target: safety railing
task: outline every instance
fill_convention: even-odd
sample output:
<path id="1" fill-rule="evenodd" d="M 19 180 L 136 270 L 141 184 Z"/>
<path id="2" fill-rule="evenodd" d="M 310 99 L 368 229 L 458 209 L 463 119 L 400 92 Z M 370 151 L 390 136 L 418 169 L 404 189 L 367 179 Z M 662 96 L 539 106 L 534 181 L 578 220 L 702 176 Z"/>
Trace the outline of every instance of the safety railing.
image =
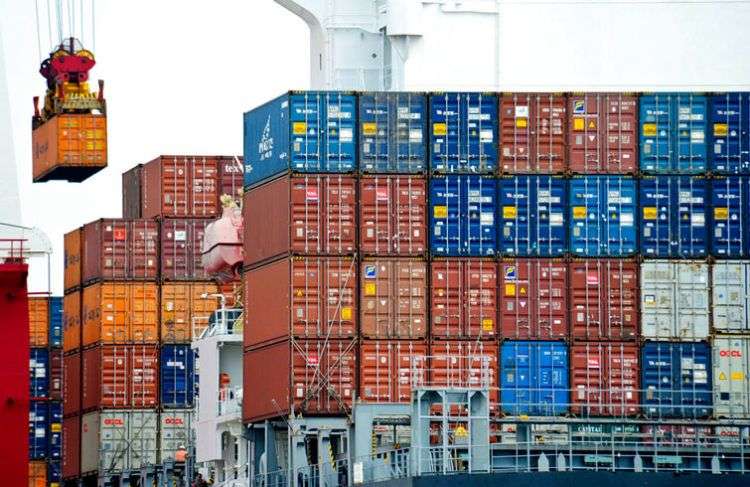
<path id="1" fill-rule="evenodd" d="M 26 240 L 22 239 L 0 239 L 0 263 L 11 264 L 24 263 L 27 256 Z"/>
<path id="2" fill-rule="evenodd" d="M 242 328 L 236 325 L 238 319 L 242 313 L 242 309 L 220 309 L 215 311 L 209 316 L 201 316 L 193 317 L 193 335 L 196 339 L 200 339 L 217 336 L 227 336 L 242 335 Z"/>
<path id="3" fill-rule="evenodd" d="M 471 389 L 491 389 L 495 378 L 494 370 L 491 366 L 491 359 L 488 355 L 474 354 L 461 355 L 457 354 L 440 354 L 428 356 L 415 356 L 410 358 L 410 382 L 412 388 Z M 428 369 L 433 372 L 428 374 Z"/>

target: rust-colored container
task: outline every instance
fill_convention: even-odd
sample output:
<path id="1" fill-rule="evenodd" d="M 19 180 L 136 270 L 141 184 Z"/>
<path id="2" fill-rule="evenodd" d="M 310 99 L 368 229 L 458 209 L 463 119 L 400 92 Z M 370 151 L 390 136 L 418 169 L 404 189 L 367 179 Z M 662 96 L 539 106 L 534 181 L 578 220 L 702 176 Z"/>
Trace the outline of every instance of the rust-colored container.
<path id="1" fill-rule="evenodd" d="M 568 278 L 566 265 L 562 260 L 517 258 L 519 259 L 504 259 L 500 264 L 500 337 L 504 339 L 517 340 L 558 340 L 567 339 L 569 332 L 567 297 Z"/>
<path id="2" fill-rule="evenodd" d="M 245 422 L 255 422 L 274 417 L 287 417 L 293 404 L 295 413 L 309 416 L 332 415 L 341 415 L 351 410 L 352 400 L 356 389 L 357 353 L 355 340 L 285 340 L 277 343 L 246 351 L 244 355 L 244 390 L 252 391 L 253 401 L 243 401 L 243 417 Z"/>
<path id="3" fill-rule="evenodd" d="M 144 282 L 104 282 L 91 285 L 83 289 L 82 313 L 83 321 L 83 347 L 99 343 L 157 343 L 159 339 L 158 314 L 158 289 L 156 284 Z"/>
<path id="4" fill-rule="evenodd" d="M 424 254 L 428 248 L 427 221 L 427 187 L 426 178 L 419 176 L 370 176 L 359 179 L 359 213 L 360 225 L 359 234 L 360 250 L 363 254 L 411 256 Z"/>
<path id="5" fill-rule="evenodd" d="M 82 391 L 81 384 L 81 373 L 82 361 L 81 352 L 70 354 L 63 357 L 63 388 L 65 392 L 62 399 L 63 403 L 63 415 L 67 417 L 78 414 L 81 409 L 81 395 Z"/>
<path id="6" fill-rule="evenodd" d="M 152 280 L 157 278 L 159 257 L 159 239 L 157 222 L 148 220 L 104 219 L 84 225 L 83 256 L 83 270 L 82 281 L 84 285 L 100 280 Z"/>
<path id="7" fill-rule="evenodd" d="M 491 339 L 497 337 L 497 266 L 496 261 L 478 258 L 448 258 L 433 260 L 431 264 L 431 313 L 430 332 L 432 337 L 454 339 L 470 338 Z"/>
<path id="8" fill-rule="evenodd" d="M 49 320 L 50 316 L 49 307 L 49 296 L 36 296 L 28 298 L 29 322 L 29 347 L 46 348 L 49 343 Z"/>
<path id="9" fill-rule="evenodd" d="M 81 448 L 81 420 L 80 416 L 75 416 L 63 419 L 62 430 L 62 452 L 61 469 L 63 479 L 76 479 L 80 474 L 80 468 L 81 460 L 80 456 Z"/>
<path id="10" fill-rule="evenodd" d="M 82 277 L 82 238 L 83 232 L 82 228 L 78 228 L 65 234 L 64 239 L 64 289 L 66 293 L 77 288 L 81 285 Z"/>
<path id="11" fill-rule="evenodd" d="M 245 347 L 256 346 L 292 336 L 299 338 L 351 338 L 356 336 L 358 328 L 357 291 L 358 262 L 348 257 L 293 257 L 282 259 L 245 271 L 245 308 L 248 312 L 245 318 L 244 335 Z"/>
<path id="12" fill-rule="evenodd" d="M 638 168 L 638 109 L 637 96 L 619 93 L 588 93 L 568 95 L 568 150 L 569 167 L 572 172 L 584 174 L 613 174 L 634 173 Z"/>
<path id="13" fill-rule="evenodd" d="M 123 218 L 130 219 L 137 219 L 142 218 L 142 185 L 143 165 L 139 164 L 122 174 L 122 212 Z"/>
<path id="14" fill-rule="evenodd" d="M 633 259 L 576 259 L 569 264 L 570 293 L 570 320 L 573 340 L 602 340 L 623 341 L 634 340 L 638 337 L 638 306 L 639 300 L 638 281 L 638 264 Z"/>
<path id="15" fill-rule="evenodd" d="M 209 282 L 177 282 L 163 284 L 160 288 L 161 322 L 161 343 L 191 343 L 193 328 L 201 332 L 208 325 L 210 314 L 218 308 L 219 302 L 216 295 L 220 292 L 216 284 Z"/>
<path id="16" fill-rule="evenodd" d="M 433 341 L 430 345 L 430 358 L 428 380 L 428 384 L 432 386 L 465 388 L 470 387 L 478 388 L 489 383 L 491 407 L 496 408 L 499 402 L 499 388 L 498 384 L 499 370 L 498 366 L 499 354 L 498 346 L 495 342 L 472 341 Z"/>
<path id="17" fill-rule="evenodd" d="M 63 399 L 63 352 L 58 348 L 54 348 L 49 350 L 49 396 L 50 400 L 59 401 Z"/>
<path id="18" fill-rule="evenodd" d="M 427 334 L 427 285 L 428 275 L 426 262 L 420 258 L 376 258 L 372 257 L 361 261 L 360 278 L 360 304 L 361 308 L 360 329 L 362 337 L 384 339 L 390 338 L 407 339 L 425 338 Z"/>
<path id="19" fill-rule="evenodd" d="M 584 342 L 571 345 L 571 364 L 572 412 L 576 414 L 599 416 L 619 416 L 636 414 L 639 410 L 639 381 L 640 371 L 637 344 L 622 342 Z"/>
<path id="20" fill-rule="evenodd" d="M 219 215 L 218 157 L 214 156 L 170 156 L 160 157 L 144 165 L 141 183 L 142 218 L 168 217 L 185 218 L 199 218 L 214 217 Z"/>
<path id="21" fill-rule="evenodd" d="M 82 326 L 81 303 L 81 291 L 76 291 L 65 295 L 63 299 L 63 349 L 66 353 L 71 352 L 80 348 L 82 339 Z"/>
<path id="22" fill-rule="evenodd" d="M 32 131 L 33 159 L 33 182 L 45 182 L 51 180 L 67 180 L 73 182 L 81 182 L 107 166 L 107 124 L 105 115 L 81 114 L 68 114 L 55 116 Z"/>
<path id="23" fill-rule="evenodd" d="M 385 403 L 406 403 L 411 402 L 412 380 L 426 383 L 428 346 L 427 341 L 367 340 L 362 340 L 360 347 L 359 364 L 360 368 L 359 399 L 366 402 Z"/>
<path id="24" fill-rule="evenodd" d="M 158 379 L 159 355 L 157 345 L 103 345 L 82 351 L 82 410 L 86 411 L 99 408 L 138 408 L 153 409 L 158 405 L 159 387 Z"/>
<path id="25" fill-rule="evenodd" d="M 213 220 L 201 219 L 163 219 L 160 223 L 161 247 L 160 263 L 162 280 L 172 281 L 177 280 L 184 280 L 188 281 L 210 279 L 209 275 L 203 269 L 201 260 L 202 246 L 206 226 Z"/>
<path id="26" fill-rule="evenodd" d="M 217 158 L 219 189 L 218 196 L 224 195 L 228 195 L 232 196 L 239 207 L 242 201 L 244 178 L 243 156 L 219 156 Z M 219 210 L 218 214 L 222 213 Z"/>
<path id="27" fill-rule="evenodd" d="M 310 255 L 352 255 L 356 248 L 356 221 L 357 209 L 356 182 L 354 177 L 341 175 L 310 175 L 306 176 L 284 176 L 252 189 L 243 196 L 245 265 L 252 265 L 291 253 Z"/>
<path id="28" fill-rule="evenodd" d="M 566 140 L 566 100 L 563 94 L 535 93 L 510 93 L 502 95 L 500 103 L 501 120 L 500 125 L 501 169 L 502 173 L 563 173 L 567 168 L 565 144 Z"/>

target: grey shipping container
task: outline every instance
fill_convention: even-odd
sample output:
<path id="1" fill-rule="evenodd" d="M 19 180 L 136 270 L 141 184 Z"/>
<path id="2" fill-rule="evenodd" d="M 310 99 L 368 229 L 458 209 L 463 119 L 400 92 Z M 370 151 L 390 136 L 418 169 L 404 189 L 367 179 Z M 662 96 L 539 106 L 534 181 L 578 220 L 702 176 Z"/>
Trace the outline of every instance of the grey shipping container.
<path id="1" fill-rule="evenodd" d="M 678 261 L 657 260 L 643 262 L 641 269 L 641 334 L 647 340 L 663 340 L 698 341 L 707 339 L 709 331 L 709 282 L 708 265 L 703 261 Z"/>
<path id="2" fill-rule="evenodd" d="M 179 410 L 166 410 L 161 413 L 159 420 L 160 424 L 159 429 L 159 462 L 163 463 L 168 460 L 174 460 L 177 449 L 181 446 L 188 447 L 192 442 L 192 430 L 193 412 L 189 409 L 181 409 Z"/>
<path id="3" fill-rule="evenodd" d="M 82 416 L 81 459 L 81 470 L 83 474 L 97 472 L 101 475 L 118 472 L 128 469 L 138 469 L 144 466 L 157 464 L 158 412 L 150 410 L 107 410 L 91 412 Z"/>
<path id="4" fill-rule="evenodd" d="M 750 414 L 750 381 L 748 374 L 750 351 L 750 337 L 736 336 L 715 336 L 712 345 L 712 361 L 714 369 L 713 375 L 714 379 L 713 385 L 714 391 L 714 409 L 716 417 L 741 418 L 747 418 Z"/>
<path id="5" fill-rule="evenodd" d="M 750 279 L 750 261 L 717 261 L 712 267 L 713 328 L 717 333 L 747 333 L 750 329 L 750 324 L 748 318 L 748 307 L 750 296 L 750 289 L 748 289 L 748 283 Z"/>

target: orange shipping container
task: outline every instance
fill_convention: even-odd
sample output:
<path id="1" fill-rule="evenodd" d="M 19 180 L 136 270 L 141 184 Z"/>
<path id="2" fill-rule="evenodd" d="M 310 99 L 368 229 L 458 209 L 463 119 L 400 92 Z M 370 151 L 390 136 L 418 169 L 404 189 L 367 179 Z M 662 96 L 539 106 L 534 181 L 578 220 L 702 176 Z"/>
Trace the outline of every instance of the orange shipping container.
<path id="1" fill-rule="evenodd" d="M 83 345 L 88 346 L 99 342 L 106 343 L 158 343 L 157 299 L 158 293 L 156 284 L 132 282 L 125 283 L 115 282 L 106 282 L 92 285 L 84 288 L 82 309 L 83 321 Z"/>
<path id="2" fill-rule="evenodd" d="M 30 297 L 28 301 L 29 317 L 29 345 L 32 347 L 38 347 L 42 348 L 48 346 L 49 338 L 49 297 L 45 296 L 39 296 L 35 297 Z"/>
<path id="3" fill-rule="evenodd" d="M 75 291 L 75 292 L 65 295 L 63 299 L 63 348 L 64 352 L 71 352 L 81 347 L 81 291 Z"/>
<path id="4" fill-rule="evenodd" d="M 200 282 L 186 282 L 184 283 L 169 283 L 161 286 L 161 342 L 166 343 L 185 343 L 191 340 L 193 327 L 201 332 L 208 324 L 211 313 L 217 309 L 219 304 L 216 295 L 220 291 L 214 283 Z"/>
<path id="5" fill-rule="evenodd" d="M 107 166 L 107 130 L 105 115 L 79 114 L 67 114 L 54 117 L 33 131 L 32 137 L 33 153 L 33 182 L 44 182 L 55 179 L 66 180 L 79 183 Z"/>
<path id="6" fill-rule="evenodd" d="M 43 460 L 38 461 L 29 461 L 28 480 L 28 487 L 47 487 L 47 463 Z"/>
<path id="7" fill-rule="evenodd" d="M 81 249 L 82 237 L 82 228 L 78 228 L 64 235 L 64 289 L 67 291 L 78 287 L 81 283 L 82 255 Z"/>

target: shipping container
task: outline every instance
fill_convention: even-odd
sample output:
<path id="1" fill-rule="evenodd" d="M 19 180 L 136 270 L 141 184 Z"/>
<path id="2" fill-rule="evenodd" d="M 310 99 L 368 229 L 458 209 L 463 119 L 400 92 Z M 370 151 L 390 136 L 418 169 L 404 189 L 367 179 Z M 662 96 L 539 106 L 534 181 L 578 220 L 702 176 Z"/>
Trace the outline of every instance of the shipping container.
<path id="1" fill-rule="evenodd" d="M 665 424 L 653 424 L 641 426 L 642 435 L 644 444 L 657 447 L 665 447 L 669 448 L 691 446 L 696 447 L 696 446 L 705 448 L 705 445 L 716 443 L 716 433 L 715 428 L 708 426 Z"/>
<path id="2" fill-rule="evenodd" d="M 709 149 L 709 166 L 712 172 L 720 174 L 750 174 L 750 93 L 720 93 L 711 96 L 709 102 L 709 113 L 708 118 L 709 130 L 712 135 L 712 145 Z"/>
<path id="3" fill-rule="evenodd" d="M 671 258 L 694 258 L 705 257 L 708 252 L 706 217 L 708 197 L 706 180 L 702 177 L 676 176 L 647 176 L 640 180 L 640 199 L 639 203 L 641 210 L 640 251 L 646 257 Z"/>
<path id="4" fill-rule="evenodd" d="M 365 92 L 358 95 L 359 109 L 359 150 L 360 170 L 364 173 L 394 173 L 407 174 L 422 173 L 427 170 L 427 97 L 422 93 L 394 92 Z"/>
<path id="5" fill-rule="evenodd" d="M 642 347 L 641 371 L 642 373 L 641 386 L 644 391 L 642 401 L 645 406 L 643 412 L 650 417 L 699 418 L 710 416 L 712 411 L 712 380 L 711 351 L 709 345 L 701 343 L 647 342 Z"/>
<path id="6" fill-rule="evenodd" d="M 521 340 L 561 340 L 567 338 L 569 334 L 568 307 L 568 269 L 564 261 L 552 259 L 504 259 L 500 264 L 500 293 L 499 302 L 500 314 L 499 335 L 502 339 Z"/>
<path id="7" fill-rule="evenodd" d="M 49 351 L 49 399 L 57 401 L 62 400 L 63 394 L 63 352 L 59 349 L 51 349 Z"/>
<path id="8" fill-rule="evenodd" d="M 355 179 L 351 176 L 331 175 L 285 176 L 245 192 L 244 200 L 244 233 L 245 265 L 251 265 L 292 253 L 308 255 L 351 255 L 356 250 L 357 200 Z"/>
<path id="9" fill-rule="evenodd" d="M 573 173 L 586 174 L 631 174 L 638 171 L 638 104 L 636 95 L 617 93 L 587 93 L 568 95 L 568 152 L 569 168 Z"/>
<path id="10" fill-rule="evenodd" d="M 203 269 L 202 260 L 202 247 L 206 226 L 212 221 L 205 219 L 162 219 L 160 223 L 161 249 L 160 260 L 160 278 L 165 281 L 192 280 L 203 280 L 210 279 L 209 274 Z"/>
<path id="11" fill-rule="evenodd" d="M 245 347 L 270 343 L 289 336 L 300 338 L 347 338 L 356 337 L 358 330 L 357 288 L 358 284 L 358 263 L 353 258 L 328 258 L 306 257 L 302 258 L 285 258 L 245 271 L 245 309 L 252 310 L 245 318 L 244 335 Z"/>
<path id="12" fill-rule="evenodd" d="M 159 420 L 157 412 L 148 410 L 119 410 L 117 411 L 93 411 L 82 416 L 81 455 L 81 468 L 82 474 L 98 473 L 103 476 L 131 469 L 136 470 L 142 467 L 152 467 L 157 464 Z"/>
<path id="13" fill-rule="evenodd" d="M 570 356 L 571 363 L 572 413 L 584 416 L 619 416 L 634 415 L 640 412 L 639 384 L 639 348 L 635 343 L 615 342 L 585 342 L 571 345 Z"/>
<path id="14" fill-rule="evenodd" d="M 491 407 L 494 411 L 500 401 L 498 386 L 498 346 L 495 342 L 467 341 L 432 341 L 430 345 L 428 376 L 426 385 L 431 387 L 452 388 L 470 388 L 489 389 Z"/>
<path id="15" fill-rule="evenodd" d="M 639 332 L 638 324 L 639 298 L 638 264 L 635 260 L 613 259 L 577 259 L 570 262 L 569 267 L 570 291 L 570 311 L 571 335 L 574 340 L 596 341 L 600 340 L 625 341 L 636 340 Z"/>
<path id="16" fill-rule="evenodd" d="M 83 226 L 83 265 L 82 278 L 83 284 L 89 284 L 98 280 L 152 280 L 158 277 L 159 247 L 158 222 L 146 220 L 102 219 Z"/>
<path id="17" fill-rule="evenodd" d="M 497 201 L 496 179 L 477 176 L 445 176 L 431 179 L 429 185 L 430 222 L 430 243 L 431 253 L 435 256 L 494 256 L 497 250 L 497 229 L 495 224 Z"/>
<path id="18" fill-rule="evenodd" d="M 219 192 L 218 193 L 219 200 L 217 203 L 217 215 L 221 215 L 221 198 L 224 194 L 232 197 L 237 207 L 241 207 L 244 184 L 244 165 L 242 161 L 242 156 L 217 156 Z"/>
<path id="19" fill-rule="evenodd" d="M 363 402 L 386 403 L 411 403 L 412 383 L 426 383 L 428 368 L 427 363 L 428 347 L 426 341 L 369 340 L 363 340 L 360 347 L 359 364 L 360 370 L 359 397 Z"/>
<path id="20" fill-rule="evenodd" d="M 159 366 L 159 352 L 155 345 L 103 345 L 98 347 L 84 350 L 82 354 L 82 411 L 100 408 L 154 408 L 158 406 L 159 394 L 158 380 Z"/>
<path id="21" fill-rule="evenodd" d="M 550 176 L 506 176 L 499 180 L 498 193 L 499 221 L 500 235 L 499 240 L 500 252 L 504 255 L 527 257 L 553 257 L 562 256 L 567 250 L 565 215 L 567 209 L 566 182 L 563 178 Z"/>
<path id="22" fill-rule="evenodd" d="M 360 277 L 360 332 L 363 337 L 382 339 L 413 339 L 426 338 L 428 329 L 427 312 L 427 295 L 428 281 L 427 262 L 422 258 L 367 258 L 361 262 Z"/>
<path id="23" fill-rule="evenodd" d="M 188 343 L 192 340 L 194 330 L 202 332 L 208 324 L 210 315 L 218 308 L 219 302 L 217 298 L 219 291 L 217 285 L 211 282 L 177 282 L 161 284 L 160 288 L 161 322 L 161 343 Z"/>
<path id="24" fill-rule="evenodd" d="M 45 401 L 29 401 L 29 459 L 45 459 L 48 457 L 49 437 L 49 404 Z"/>
<path id="25" fill-rule="evenodd" d="M 44 460 L 37 460 L 35 461 L 30 461 L 28 465 L 28 487 L 48 487 L 47 464 Z M 18 487 L 23 487 L 20 483 Z"/>
<path id="26" fill-rule="evenodd" d="M 157 343 L 159 339 L 158 312 L 158 288 L 156 284 L 143 282 L 103 282 L 83 288 L 83 304 L 82 308 L 83 324 L 83 345 L 88 346 L 100 343 Z"/>
<path id="27" fill-rule="evenodd" d="M 81 416 L 73 416 L 68 418 L 63 419 L 63 430 L 62 434 L 63 454 L 61 463 L 63 479 L 74 479 L 80 476 L 81 470 Z"/>
<path id="28" fill-rule="evenodd" d="M 47 466 L 49 486 L 47 487 L 61 487 L 62 483 L 62 470 L 61 461 L 57 460 L 58 461 L 48 461 Z"/>
<path id="29" fill-rule="evenodd" d="M 642 337 L 648 340 L 695 341 L 705 340 L 709 333 L 709 282 L 708 265 L 703 261 L 676 261 L 654 260 L 641 263 L 641 329 Z"/>
<path id="30" fill-rule="evenodd" d="M 80 286 L 82 282 L 82 272 L 83 228 L 81 227 L 64 234 L 64 289 L 66 294 Z"/>
<path id="31" fill-rule="evenodd" d="M 72 182 L 80 182 L 107 167 L 107 124 L 105 115 L 83 114 L 61 114 L 55 116 L 33 131 L 32 135 L 33 157 L 33 181 L 38 183 L 53 180 L 66 180 Z"/>
<path id="32" fill-rule="evenodd" d="M 64 320 L 63 309 L 63 297 L 53 297 L 50 298 L 49 309 L 49 346 L 55 348 L 61 348 L 63 345 L 63 324 Z"/>
<path id="33" fill-rule="evenodd" d="M 67 353 L 75 350 L 81 348 L 82 334 L 81 297 L 81 291 L 76 291 L 65 295 L 63 299 L 63 350 Z"/>
<path id="34" fill-rule="evenodd" d="M 719 176 L 711 180 L 711 206 L 713 210 L 711 217 L 711 255 L 722 258 L 746 257 L 750 256 L 750 194 L 750 178 L 742 176 Z"/>
<path id="35" fill-rule="evenodd" d="M 244 182 L 246 187 L 255 186 L 287 171 L 309 173 L 350 173 L 358 169 L 356 132 L 357 128 L 357 103 L 355 95 L 344 92 L 307 91 L 303 92 L 289 92 L 244 114 L 244 153 L 245 175 Z"/>
<path id="36" fill-rule="evenodd" d="M 538 93 L 504 93 L 500 99 L 501 122 L 500 135 L 502 173 L 563 173 L 568 167 L 566 148 L 566 99 L 564 94 Z"/>
<path id="37" fill-rule="evenodd" d="M 640 96 L 640 170 L 645 173 L 681 173 L 692 174 L 705 172 L 707 168 L 708 101 L 706 96 L 690 93 L 660 93 Z"/>
<path id="38" fill-rule="evenodd" d="M 194 352 L 189 345 L 165 345 L 161 346 L 160 368 L 161 404 L 162 408 L 188 408 L 193 406 L 196 383 L 195 356 Z"/>
<path id="39" fill-rule="evenodd" d="M 48 439 L 48 460 L 60 461 L 62 455 L 62 426 L 63 416 L 62 403 L 59 401 L 50 401 L 48 404 L 48 421 L 47 425 Z"/>
<path id="40" fill-rule="evenodd" d="M 49 351 L 45 348 L 31 348 L 29 358 L 29 373 L 30 399 L 47 399 L 49 396 L 49 377 L 48 373 L 49 365 Z"/>
<path id="41" fill-rule="evenodd" d="M 223 295 L 225 300 L 225 304 L 227 308 L 233 308 L 242 307 L 243 282 L 239 281 L 232 281 L 234 282 L 224 283 L 219 285 L 219 293 Z"/>
<path id="42" fill-rule="evenodd" d="M 497 292 L 498 286 L 497 273 L 498 269 L 495 261 L 487 259 L 445 258 L 431 261 L 431 292 L 430 336 L 434 338 L 459 339 L 494 339 L 497 335 Z"/>
<path id="43" fill-rule="evenodd" d="M 43 348 L 48 346 L 49 342 L 49 321 L 50 317 L 49 306 L 49 296 L 29 296 L 28 301 L 28 308 L 29 346 Z"/>
<path id="44" fill-rule="evenodd" d="M 749 313 L 750 309 L 750 290 L 747 285 L 750 281 L 750 261 L 724 261 L 715 261 L 712 267 L 712 297 L 713 329 L 719 333 L 748 333 L 750 329 Z"/>
<path id="45" fill-rule="evenodd" d="M 81 400 L 82 388 L 81 381 L 82 363 L 81 352 L 65 355 L 63 359 L 63 389 L 64 393 L 62 398 L 63 404 L 63 412 L 65 417 L 69 417 L 78 414 L 81 409 Z"/>
<path id="46" fill-rule="evenodd" d="M 727 418 L 734 419 L 750 417 L 750 364 L 748 357 L 750 357 L 750 338 L 741 336 L 717 336 L 713 336 L 712 347 L 712 355 L 714 386 L 714 415 L 719 418 Z"/>
<path id="47" fill-rule="evenodd" d="M 252 391 L 253 401 L 243 401 L 243 418 L 245 422 L 256 422 L 271 418 L 288 416 L 290 411 L 307 416 L 342 415 L 351 410 L 353 396 L 356 391 L 357 351 L 355 340 L 286 340 L 278 343 L 253 349 L 244 353 L 244 391 Z M 277 365 L 269 368 L 268 363 Z"/>
<path id="48" fill-rule="evenodd" d="M 159 463 L 163 464 L 168 461 L 175 459 L 175 454 L 180 446 L 195 445 L 195 436 L 193 432 L 193 410 L 187 409 L 176 409 L 174 410 L 162 411 L 159 416 Z"/>
<path id="49" fill-rule="evenodd" d="M 358 183 L 359 195 L 359 251 L 366 255 L 424 255 L 428 249 L 427 220 L 427 183 L 425 177 L 415 176 L 372 176 L 360 178 Z"/>
<path id="50" fill-rule="evenodd" d="M 500 356 L 501 392 L 501 405 L 503 412 L 512 415 L 532 415 L 553 416 L 563 414 L 568 411 L 569 371 L 568 347 L 565 343 L 529 341 L 508 341 L 502 343 Z"/>
<path id="51" fill-rule="evenodd" d="M 122 192 L 122 214 L 124 219 L 139 219 L 143 217 L 142 210 L 142 206 L 143 202 L 142 193 L 143 164 L 138 164 L 122 174 L 122 180 L 121 184 Z"/>
<path id="52" fill-rule="evenodd" d="M 570 252 L 576 255 L 587 257 L 622 257 L 634 254 L 637 250 L 637 193 L 635 180 L 631 177 L 613 176 L 577 176 L 569 181 L 569 198 Z"/>

